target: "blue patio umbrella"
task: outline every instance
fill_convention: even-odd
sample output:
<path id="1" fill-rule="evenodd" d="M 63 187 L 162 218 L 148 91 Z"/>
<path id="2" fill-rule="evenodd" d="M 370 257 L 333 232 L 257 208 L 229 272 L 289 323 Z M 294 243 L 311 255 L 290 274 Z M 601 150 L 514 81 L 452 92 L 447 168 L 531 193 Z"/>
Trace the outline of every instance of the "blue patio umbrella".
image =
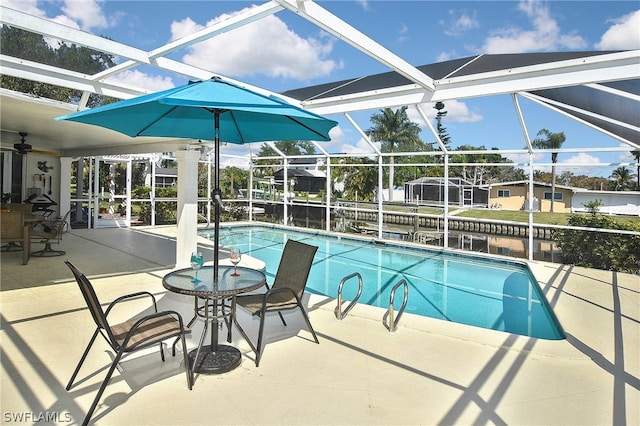
<path id="1" fill-rule="evenodd" d="M 150 136 L 210 140 L 215 141 L 215 227 L 214 280 L 217 280 L 219 255 L 218 256 L 220 211 L 219 160 L 220 142 L 239 144 L 263 141 L 296 140 L 330 141 L 329 132 L 338 123 L 288 103 L 274 96 L 266 96 L 214 76 L 211 80 L 191 82 L 186 85 L 55 118 L 56 121 L 65 120 L 100 126 L 120 132 L 133 137 Z"/>

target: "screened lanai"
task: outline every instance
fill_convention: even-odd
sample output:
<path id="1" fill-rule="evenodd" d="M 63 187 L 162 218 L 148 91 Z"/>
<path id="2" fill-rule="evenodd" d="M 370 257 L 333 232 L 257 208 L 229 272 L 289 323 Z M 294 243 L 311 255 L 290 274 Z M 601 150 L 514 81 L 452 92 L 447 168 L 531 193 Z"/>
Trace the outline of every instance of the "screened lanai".
<path id="1" fill-rule="evenodd" d="M 293 185 L 283 184 L 281 196 L 276 200 L 278 220 L 289 225 L 295 205 L 304 208 L 322 206 L 320 226 L 328 230 L 334 230 L 336 209 L 359 217 L 357 211 L 370 213 L 375 237 L 382 238 L 389 230 L 383 212 L 394 209 L 389 202 L 398 202 L 387 182 L 386 174 L 392 173 L 391 158 L 438 158 L 430 167 L 441 167 L 444 183 L 443 197 L 436 213 L 411 209 L 404 216 L 421 217 L 438 216 L 442 218 L 443 246 L 448 246 L 450 211 L 448 180 L 450 168 L 476 166 L 459 159 L 441 139 L 432 119 L 434 106 L 440 103 L 495 97 L 502 99 L 508 111 L 490 118 L 500 127 L 508 120 L 513 126 L 513 145 L 507 149 L 492 150 L 490 135 L 479 135 L 477 140 L 459 142 L 486 149 L 470 150 L 468 154 L 502 154 L 514 159 L 509 163 L 485 163 L 487 167 L 520 167 L 530 178 L 528 198 L 533 199 L 533 177 L 536 171 L 550 169 L 552 154 L 626 153 L 640 149 L 640 51 L 607 51 L 561 52 L 470 56 L 432 64 L 411 64 L 337 16 L 317 2 L 275 0 L 242 10 L 228 18 L 154 49 L 144 50 L 2 6 L 0 16 L 2 24 L 94 49 L 118 58 L 117 65 L 93 76 L 4 54 L 0 58 L 3 74 L 78 90 L 83 94 L 76 104 L 67 104 L 1 89 L 2 146 L 10 151 L 19 140 L 19 132 L 28 133 L 27 142 L 34 150 L 51 151 L 56 154 L 47 161 L 57 163 L 55 181 L 48 189 L 61 207 L 76 202 L 69 193 L 71 164 L 81 158 L 105 159 L 125 155 L 169 153 L 178 164 L 178 193 L 176 209 L 183 212 L 185 204 L 204 203 L 206 216 L 210 208 L 210 192 L 202 200 L 188 189 L 198 162 L 211 163 L 210 141 L 145 138 L 130 138 L 102 128 L 66 122 L 53 122 L 54 117 L 85 108 L 93 93 L 124 99 L 147 93 L 145 89 L 119 83 L 118 74 L 139 68 L 155 68 L 175 75 L 177 80 L 208 79 L 220 75 L 214 70 L 206 70 L 176 60 L 174 54 L 195 44 L 275 14 L 291 14 L 315 26 L 390 70 L 307 87 L 294 87 L 280 93 L 272 93 L 268 87 L 256 87 L 225 76 L 221 76 L 266 94 L 274 94 L 309 111 L 338 120 L 342 132 L 355 132 L 362 139 L 356 152 L 339 152 L 332 143 L 316 143 L 314 155 L 288 156 L 272 145 L 276 155 L 257 159 L 258 145 L 224 146 L 221 152 L 221 162 L 252 170 L 246 201 L 248 221 L 263 205 L 252 196 L 260 181 L 259 170 L 277 167 L 283 183 L 289 183 L 295 174 L 290 164 L 301 157 L 316 159 L 326 178 L 325 189 L 315 200 L 293 200 Z M 435 148 L 432 152 L 385 152 L 367 134 L 370 116 L 383 108 L 398 108 L 407 105 L 411 115 L 423 127 L 422 138 Z M 580 123 L 602 137 L 580 140 L 554 151 L 535 148 L 531 142 L 544 123 L 529 122 L 527 112 L 535 108 Z M 345 164 L 346 158 L 364 158 L 375 171 L 372 177 L 377 196 L 364 206 L 334 199 L 332 173 L 343 167 L 363 167 Z M 180 217 L 178 259 L 194 247 L 198 217 L 195 209 L 189 215 Z M 3 193 L 11 181 L 12 169 L 22 160 L 23 185 L 20 190 L 26 195 L 29 177 L 36 172 L 26 156 L 14 161 L 6 155 L 3 164 Z M 630 160 L 614 164 L 634 168 L 637 164 Z M 529 257 L 533 252 L 533 232 L 529 232 Z M 422 162 L 404 162 L 403 166 L 424 166 Z M 530 210 L 529 231 L 535 226 L 533 214 Z M 592 164 L 574 162 L 571 167 L 578 168 Z M 602 168 L 612 167 L 613 162 L 600 164 Z M 130 207 L 131 194 L 124 194 Z"/>

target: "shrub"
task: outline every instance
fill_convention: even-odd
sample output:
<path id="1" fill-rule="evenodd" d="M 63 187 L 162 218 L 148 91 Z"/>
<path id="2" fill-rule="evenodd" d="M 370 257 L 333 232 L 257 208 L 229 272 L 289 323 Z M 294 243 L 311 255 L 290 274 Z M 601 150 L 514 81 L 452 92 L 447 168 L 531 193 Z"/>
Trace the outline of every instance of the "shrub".
<path id="1" fill-rule="evenodd" d="M 562 259 L 564 263 L 606 270 L 629 273 L 638 273 L 640 269 L 640 236 L 569 229 L 552 230 L 552 237 L 562 252 Z M 616 221 L 613 217 L 601 215 L 593 212 L 589 214 L 571 214 L 568 220 L 569 226 L 635 231 L 640 231 L 640 223 L 624 223 Z"/>
<path id="2" fill-rule="evenodd" d="M 173 224 L 177 223 L 177 203 L 174 201 L 160 201 L 156 203 L 156 224 Z M 141 206 L 139 214 L 139 219 L 146 224 L 151 224 L 151 203 L 141 203 Z M 156 188 L 156 198 L 177 198 L 177 187 L 168 187 L 166 188 Z M 137 187 L 134 191 L 136 198 L 149 198 L 138 195 L 149 194 L 150 188 L 146 187 Z"/>

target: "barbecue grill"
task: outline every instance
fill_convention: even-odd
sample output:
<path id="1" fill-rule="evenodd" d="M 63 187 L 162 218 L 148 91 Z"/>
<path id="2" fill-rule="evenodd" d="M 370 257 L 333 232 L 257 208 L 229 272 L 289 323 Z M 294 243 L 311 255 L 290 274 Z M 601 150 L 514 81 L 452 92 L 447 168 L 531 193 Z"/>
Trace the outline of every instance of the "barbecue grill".
<path id="1" fill-rule="evenodd" d="M 39 195 L 36 193 L 29 196 L 24 202 L 32 204 L 32 212 L 35 213 L 42 212 L 43 216 L 48 218 L 55 210 L 49 208 L 58 204 L 47 195 L 43 194 Z"/>

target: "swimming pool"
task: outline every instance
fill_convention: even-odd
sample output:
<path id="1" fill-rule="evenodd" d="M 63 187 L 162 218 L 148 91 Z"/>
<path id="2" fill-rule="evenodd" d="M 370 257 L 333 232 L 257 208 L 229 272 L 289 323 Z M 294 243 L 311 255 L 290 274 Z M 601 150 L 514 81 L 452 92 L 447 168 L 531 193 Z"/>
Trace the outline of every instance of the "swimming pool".
<path id="1" fill-rule="evenodd" d="M 264 261 L 269 282 L 273 281 L 286 239 L 292 239 L 319 246 L 306 289 L 310 292 L 336 298 L 340 280 L 356 271 L 361 274 L 365 286 L 359 302 L 388 309 L 391 289 L 403 278 L 408 284 L 408 300 L 406 312 L 459 323 L 528 336 L 552 340 L 564 339 L 564 333 L 529 269 L 525 264 L 445 251 L 406 247 L 394 244 L 384 244 L 348 237 L 338 237 L 320 232 L 307 232 L 286 229 L 275 226 L 234 226 L 221 228 L 220 245 L 239 248 L 242 252 Z M 357 284 L 348 282 L 343 288 L 343 298 L 350 301 L 357 293 Z M 399 309 L 402 303 L 403 293 L 400 287 L 395 296 L 395 309 Z M 200 236 L 213 239 L 212 230 L 200 230 Z"/>

